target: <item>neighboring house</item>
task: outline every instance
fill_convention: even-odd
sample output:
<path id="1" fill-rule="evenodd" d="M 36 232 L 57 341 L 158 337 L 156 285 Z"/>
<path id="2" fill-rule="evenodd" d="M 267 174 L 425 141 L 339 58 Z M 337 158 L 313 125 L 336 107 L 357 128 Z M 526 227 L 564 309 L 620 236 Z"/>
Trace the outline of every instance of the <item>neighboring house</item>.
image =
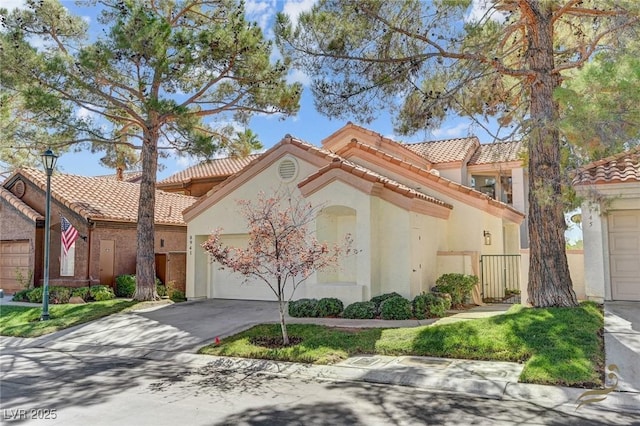
<path id="1" fill-rule="evenodd" d="M 347 233 L 352 233 L 359 254 L 344 258 L 338 272 L 321 272 L 313 275 L 296 293 L 296 297 L 338 297 L 346 303 L 365 300 L 375 295 L 395 291 L 406 297 L 412 297 L 431 288 L 442 273 L 459 272 L 479 275 L 479 260 L 482 255 L 520 254 L 520 227 L 525 215 L 514 207 L 447 177 L 454 167 L 437 169 L 439 158 L 430 159 L 414 145 L 404 145 L 350 123 L 322 141 L 323 147 L 319 148 L 287 135 L 283 140 L 213 189 L 183 212 L 188 228 L 187 272 L 186 290 L 189 298 L 223 298 L 269 300 L 274 297 L 267 285 L 257 282 L 242 283 L 243 277 L 213 265 L 200 247 L 215 227 L 224 228 L 223 243 L 242 247 L 248 237 L 245 220 L 237 211 L 237 200 L 254 198 L 259 191 L 271 192 L 285 186 L 321 208 L 322 212 L 313 225 L 321 241 L 337 242 Z M 445 161 L 459 167 L 461 180 L 468 179 L 469 168 L 486 164 L 480 155 L 477 163 L 469 164 L 480 145 L 475 138 L 463 139 L 462 158 Z M 423 144 L 422 149 L 430 149 L 431 145 Z"/>
<path id="2" fill-rule="evenodd" d="M 199 197 L 207 193 L 207 192 L 221 183 L 230 176 L 240 171 L 252 161 L 260 156 L 259 153 L 245 157 L 232 157 L 209 160 L 190 167 L 158 182 L 156 185 L 157 188 L 167 192 L 177 193 Z"/>
<path id="3" fill-rule="evenodd" d="M 54 172 L 51 181 L 50 285 L 82 286 L 97 284 L 113 285 L 116 276 L 135 273 L 136 255 L 136 230 L 139 190 L 139 184 L 100 177 L 89 177 L 70 175 Z M 15 278 L 18 272 L 24 277 L 33 276 L 33 283 L 40 286 L 43 277 L 44 229 L 46 174 L 42 171 L 31 168 L 18 170 L 6 179 L 0 188 L 0 288 L 10 293 L 20 289 L 21 283 Z M 194 197 L 168 193 L 157 190 L 156 194 L 155 231 L 156 270 L 159 277 L 164 281 L 174 280 L 178 287 L 183 287 L 185 276 L 186 225 L 183 220 L 182 211 L 196 201 Z M 65 217 L 80 235 L 65 257 L 61 248 L 61 216 Z"/>
<path id="4" fill-rule="evenodd" d="M 594 162 L 580 169 L 574 180 L 574 185 L 579 194 L 584 195 L 586 199 L 582 206 L 582 228 L 584 244 L 585 291 L 587 298 L 595 301 L 614 300 L 640 301 L 640 147 L 633 150 Z"/>

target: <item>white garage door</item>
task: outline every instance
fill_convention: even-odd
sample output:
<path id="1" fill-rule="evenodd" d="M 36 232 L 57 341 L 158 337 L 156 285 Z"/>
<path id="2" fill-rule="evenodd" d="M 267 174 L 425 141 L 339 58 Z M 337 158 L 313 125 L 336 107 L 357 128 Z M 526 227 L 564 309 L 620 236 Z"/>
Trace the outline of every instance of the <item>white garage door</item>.
<path id="1" fill-rule="evenodd" d="M 18 281 L 18 273 L 21 274 L 24 280 L 28 279 L 30 275 L 29 269 L 30 261 L 30 245 L 29 241 L 0 241 L 0 288 L 7 293 L 14 293 L 19 290 L 23 289 L 23 285 Z"/>
<path id="2" fill-rule="evenodd" d="M 244 276 L 238 273 L 235 273 L 228 269 L 220 270 L 220 264 L 213 262 L 210 267 L 211 287 L 213 298 L 230 299 L 259 300 L 277 300 L 275 295 L 264 281 L 253 280 L 247 283 L 243 282 Z M 224 235 L 221 240 L 222 244 L 228 246 L 245 248 L 247 244 L 248 235 L 244 234 Z"/>
<path id="3" fill-rule="evenodd" d="M 628 210 L 624 211 L 614 211 L 609 213 L 608 223 L 609 233 L 610 268 L 612 300 L 621 300 L 640 301 L 640 210 Z"/>

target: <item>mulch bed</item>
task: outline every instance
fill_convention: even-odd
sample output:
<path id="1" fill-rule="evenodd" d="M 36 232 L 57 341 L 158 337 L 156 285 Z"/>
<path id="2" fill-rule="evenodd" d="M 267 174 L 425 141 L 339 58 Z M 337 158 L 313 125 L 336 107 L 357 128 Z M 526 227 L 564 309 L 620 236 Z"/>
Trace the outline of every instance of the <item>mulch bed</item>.
<path id="1" fill-rule="evenodd" d="M 258 337 L 251 337 L 249 340 L 251 344 L 272 349 L 294 346 L 302 342 L 303 340 L 301 337 L 289 336 L 289 344 L 284 346 L 282 337 L 276 337 L 260 336 Z"/>

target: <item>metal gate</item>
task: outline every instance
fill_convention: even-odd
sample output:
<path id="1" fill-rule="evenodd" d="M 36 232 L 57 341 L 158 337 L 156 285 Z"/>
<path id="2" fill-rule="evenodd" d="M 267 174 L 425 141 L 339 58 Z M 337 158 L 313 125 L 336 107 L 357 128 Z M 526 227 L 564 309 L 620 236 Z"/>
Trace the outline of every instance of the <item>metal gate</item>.
<path id="1" fill-rule="evenodd" d="M 480 260 L 481 266 L 481 270 L 482 296 L 485 303 L 520 303 L 520 294 L 521 264 L 520 255 L 482 255 Z"/>

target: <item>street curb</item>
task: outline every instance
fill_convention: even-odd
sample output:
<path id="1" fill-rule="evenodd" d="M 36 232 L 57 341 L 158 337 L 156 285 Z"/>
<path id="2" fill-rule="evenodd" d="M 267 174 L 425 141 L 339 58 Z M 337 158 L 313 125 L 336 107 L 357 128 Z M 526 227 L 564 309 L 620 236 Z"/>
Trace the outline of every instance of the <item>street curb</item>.
<path id="1" fill-rule="evenodd" d="M 483 398 L 501 400 L 517 400 L 530 402 L 546 406 L 573 406 L 579 411 L 580 397 L 587 389 L 519 383 L 510 379 L 480 379 L 471 377 L 452 377 L 445 372 L 427 368 L 409 368 L 404 364 L 399 368 L 401 360 L 409 358 L 436 359 L 428 357 L 388 357 L 380 356 L 387 364 L 381 368 L 367 368 L 355 366 L 347 361 L 332 365 L 319 365 L 257 359 L 226 357 L 159 350 L 147 348 L 115 347 L 96 346 L 83 344 L 48 342 L 44 346 L 48 349 L 64 352 L 84 353 L 95 355 L 145 359 L 153 361 L 172 362 L 188 365 L 194 368 L 212 367 L 223 370 L 234 370 L 242 373 L 253 374 L 258 373 L 275 375 L 281 377 L 338 381 L 346 381 L 405 386 L 423 390 L 460 393 Z M 615 391 L 609 393 L 603 401 L 587 405 L 608 410 L 640 414 L 640 393 Z M 465 361 L 439 358 L 453 363 Z M 483 360 L 479 363 L 495 364 Z"/>

